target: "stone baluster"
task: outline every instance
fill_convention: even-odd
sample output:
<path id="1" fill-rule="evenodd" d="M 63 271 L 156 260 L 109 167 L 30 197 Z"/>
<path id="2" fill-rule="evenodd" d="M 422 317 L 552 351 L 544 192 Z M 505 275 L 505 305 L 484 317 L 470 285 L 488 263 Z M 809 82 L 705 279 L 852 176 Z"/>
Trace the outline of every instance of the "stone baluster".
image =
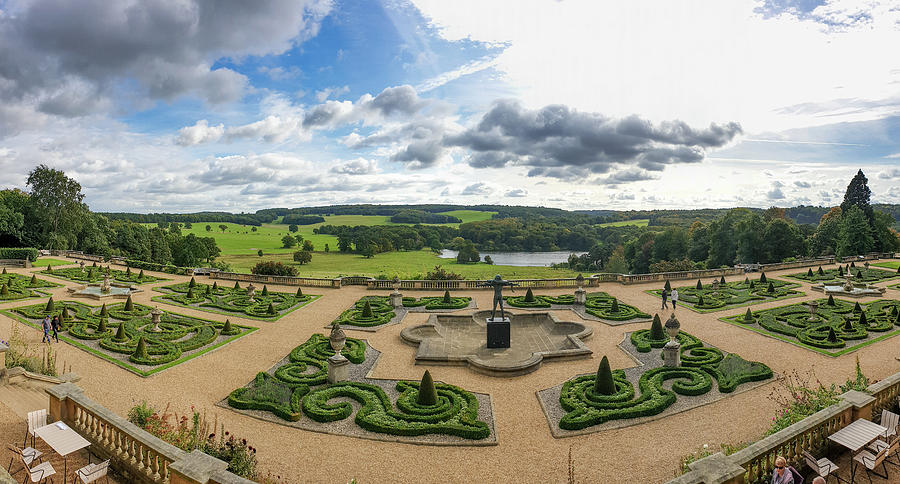
<path id="1" fill-rule="evenodd" d="M 158 453 L 154 452 L 151 458 L 152 468 L 152 473 L 150 476 L 153 480 L 159 482 L 161 478 L 161 476 L 159 472 L 160 468 L 159 462 L 161 458 Z"/>
<path id="2" fill-rule="evenodd" d="M 130 457 L 129 461 L 132 467 L 138 463 L 137 458 L 138 443 L 134 439 L 129 437 L 129 443 L 128 452 Z"/>

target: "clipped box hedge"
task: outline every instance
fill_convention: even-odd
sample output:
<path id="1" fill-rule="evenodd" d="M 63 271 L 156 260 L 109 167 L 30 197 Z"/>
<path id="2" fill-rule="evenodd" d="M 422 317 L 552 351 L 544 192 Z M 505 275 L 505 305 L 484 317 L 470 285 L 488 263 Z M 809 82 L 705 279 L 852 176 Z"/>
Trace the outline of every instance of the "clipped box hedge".
<path id="1" fill-rule="evenodd" d="M 0 259 L 27 259 L 33 262 L 36 261 L 39 255 L 38 249 L 34 248 L 0 248 Z"/>

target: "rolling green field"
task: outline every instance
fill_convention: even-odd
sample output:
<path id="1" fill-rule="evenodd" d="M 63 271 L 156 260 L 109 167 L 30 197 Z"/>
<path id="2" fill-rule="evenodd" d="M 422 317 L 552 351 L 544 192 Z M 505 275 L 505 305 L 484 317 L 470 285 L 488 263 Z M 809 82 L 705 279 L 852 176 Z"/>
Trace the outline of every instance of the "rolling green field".
<path id="1" fill-rule="evenodd" d="M 490 219 L 496 212 L 492 212 L 469 210 L 453 210 L 455 211 L 440 212 L 440 214 L 448 215 L 457 217 L 462 220 L 462 223 L 472 222 L 486 220 Z M 447 224 L 456 226 L 460 224 Z"/>
<path id="2" fill-rule="evenodd" d="M 631 225 L 635 226 L 644 227 L 648 226 L 649 222 L 649 219 L 636 219 L 632 220 L 629 220 L 599 224 L 600 227 L 608 227 L 627 226 Z"/>
<path id="3" fill-rule="evenodd" d="M 900 265 L 900 261 L 889 261 L 887 262 L 881 262 L 872 264 L 872 265 L 885 268 L 893 269 L 897 269 Z"/>
<path id="4" fill-rule="evenodd" d="M 469 279 L 490 278 L 499 273 L 506 278 L 555 278 L 574 277 L 577 273 L 566 269 L 555 269 L 547 267 L 522 267 L 481 264 L 457 264 L 455 259 L 441 259 L 429 249 L 419 251 L 381 253 L 370 259 L 357 254 L 348 254 L 335 251 L 327 253 L 316 252 L 310 264 L 298 265 L 294 263 L 290 252 L 268 254 L 261 258 L 254 254 L 226 255 L 218 259 L 229 263 L 236 272 L 249 272 L 251 267 L 260 261 L 273 260 L 292 265 L 297 268 L 301 277 L 322 277 L 329 278 L 341 275 L 365 275 L 374 277 L 380 275 L 392 278 L 396 275 L 402 279 L 422 277 L 437 265 L 441 265 L 446 270 L 458 273 Z"/>
<path id="5" fill-rule="evenodd" d="M 51 258 L 39 258 L 38 260 L 32 263 L 32 267 L 46 267 L 49 265 L 56 266 L 60 266 L 73 264 L 73 262 Z"/>

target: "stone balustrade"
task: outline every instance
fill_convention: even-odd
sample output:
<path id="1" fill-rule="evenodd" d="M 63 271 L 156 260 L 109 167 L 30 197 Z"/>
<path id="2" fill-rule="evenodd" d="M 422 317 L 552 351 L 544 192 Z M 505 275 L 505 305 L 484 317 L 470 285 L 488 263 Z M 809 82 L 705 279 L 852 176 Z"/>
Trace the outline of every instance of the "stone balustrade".
<path id="1" fill-rule="evenodd" d="M 0 259 L 0 267 L 9 267 L 28 268 L 32 268 L 32 262 L 28 259 Z"/>
<path id="2" fill-rule="evenodd" d="M 227 463 L 198 451 L 188 453 L 152 435 L 85 396 L 81 388 L 71 383 L 63 383 L 47 390 L 50 399 L 49 414 L 51 421 L 62 421 L 91 442 L 90 451 L 104 459 L 110 459 L 111 466 L 129 482 L 143 484 L 203 484 L 208 483 L 231 484 L 249 484 L 253 482 L 225 471 Z"/>
<path id="3" fill-rule="evenodd" d="M 293 277 L 287 276 L 260 275 L 228 272 L 210 272 L 209 278 L 244 282 L 267 283 L 283 285 L 337 288 L 341 288 L 341 279 Z"/>

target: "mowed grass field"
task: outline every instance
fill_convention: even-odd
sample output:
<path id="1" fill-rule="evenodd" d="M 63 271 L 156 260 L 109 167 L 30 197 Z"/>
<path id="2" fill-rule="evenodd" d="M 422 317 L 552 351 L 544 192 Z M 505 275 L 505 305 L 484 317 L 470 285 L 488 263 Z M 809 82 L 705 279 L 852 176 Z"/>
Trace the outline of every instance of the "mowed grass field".
<path id="1" fill-rule="evenodd" d="M 648 226 L 649 222 L 649 219 L 636 219 L 632 220 L 629 220 L 599 224 L 600 227 L 606 227 L 627 226 L 631 225 L 635 226 L 644 227 Z"/>
<path id="2" fill-rule="evenodd" d="M 897 269 L 900 265 L 900 261 L 889 261 L 885 262 L 881 262 L 873 264 L 874 266 L 893 269 Z"/>
<path id="3" fill-rule="evenodd" d="M 339 276 L 362 275 L 374 277 L 382 275 L 392 278 L 396 275 L 402 279 L 420 278 L 439 264 L 446 270 L 460 274 L 469 279 L 488 279 L 499 273 L 506 278 L 556 278 L 573 277 L 578 273 L 565 269 L 556 269 L 545 267 L 525 267 L 490 265 L 482 263 L 474 264 L 458 264 L 455 259 L 441 259 L 429 249 L 418 251 L 380 253 L 369 259 L 357 254 L 350 254 L 333 251 L 326 253 L 318 252 L 314 253 L 311 263 L 300 265 L 294 263 L 290 252 L 274 253 L 259 257 L 255 254 L 230 255 L 219 258 L 231 265 L 236 272 L 248 272 L 258 262 L 271 260 L 283 262 L 297 268 L 300 276 L 330 278 Z"/>

